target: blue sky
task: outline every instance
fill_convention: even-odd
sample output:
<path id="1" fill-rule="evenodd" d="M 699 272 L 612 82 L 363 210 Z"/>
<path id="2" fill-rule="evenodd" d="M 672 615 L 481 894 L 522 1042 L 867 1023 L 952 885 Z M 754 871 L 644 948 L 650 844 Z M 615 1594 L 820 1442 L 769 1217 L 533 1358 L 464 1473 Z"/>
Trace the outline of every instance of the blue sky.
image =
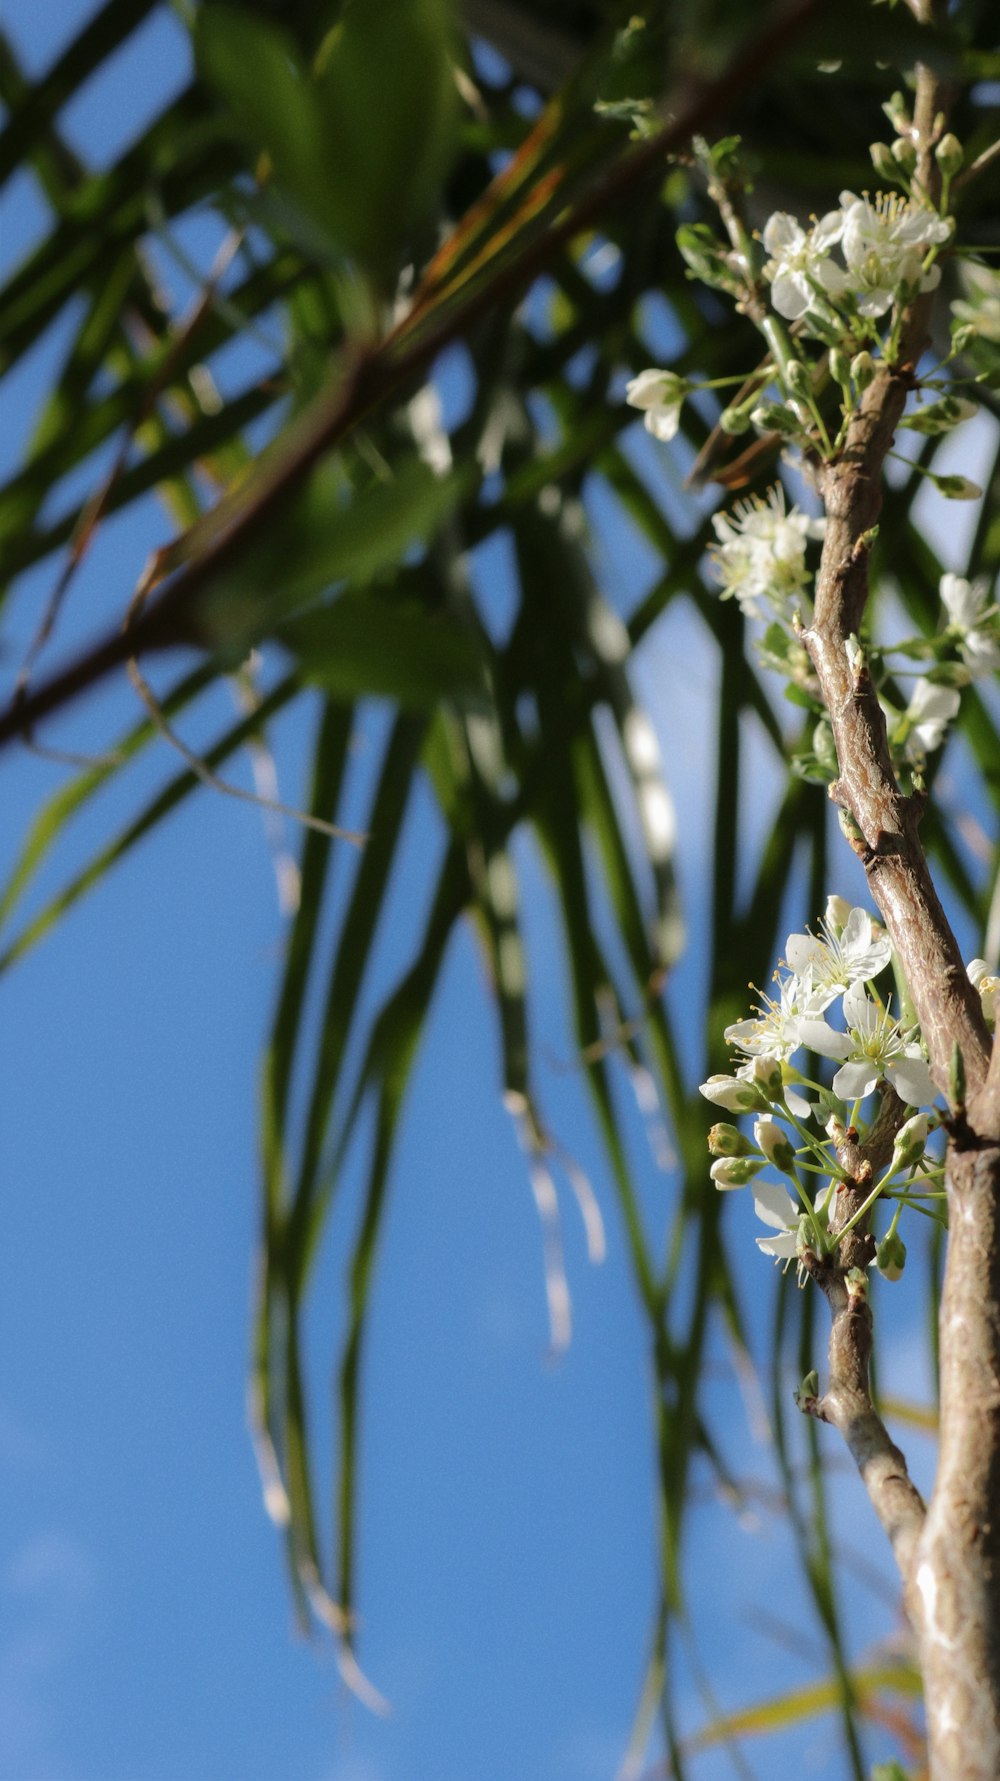
<path id="1" fill-rule="evenodd" d="M 285 928 L 259 813 L 206 793 L 189 801 L 1 984 L 0 1052 L 6 1095 L 0 1398 L 0 1779 L 12 1781 L 603 1781 L 617 1769 L 637 1700 L 656 1588 L 649 1361 L 624 1249 L 571 1054 L 560 944 L 539 860 L 522 847 L 534 1009 L 548 1118 L 592 1177 L 607 1224 L 608 1258 L 593 1268 L 572 1198 L 561 1204 L 575 1336 L 558 1365 L 549 1360 L 539 1226 L 513 1126 L 500 1104 L 498 1047 L 471 933 L 453 944 L 408 1106 L 381 1258 L 366 1364 L 359 1575 L 363 1667 L 394 1707 L 382 1720 L 345 1695 L 329 1651 L 295 1636 L 277 1536 L 265 1516 L 243 1408 L 256 1214 L 255 1091 Z M 823 1672 L 804 1640 L 799 1664 L 754 1625 L 762 1601 L 796 1627 L 807 1624 L 786 1549 L 765 1515 L 754 1528 L 708 1504 L 694 1511 L 691 1564 L 701 1655 L 727 1705 Z M 680 604 L 640 654 L 638 683 L 655 711 L 677 803 L 691 943 L 672 990 L 676 1010 L 695 1005 L 703 968 L 698 917 L 708 868 L 705 760 L 716 681 L 714 655 Z M 185 74 L 186 37 L 164 10 L 135 37 L 105 87 L 87 89 L 67 113 L 67 132 L 92 163 L 106 164 Z M 152 500 L 103 528 L 67 607 L 63 646 L 107 622 L 168 522 Z M 341 1322 L 348 1216 L 360 1184 L 354 1159 L 342 1219 L 326 1248 L 310 1337 L 322 1382 Z M 84 859 L 136 800 L 177 769 L 163 748 L 79 821 L 62 856 L 63 870 Z M 82 0 L 13 8 L 6 23 L 30 72 L 39 73 L 92 9 Z M 591 514 L 613 604 L 627 606 L 654 569 L 613 512 Z M 5 863 L 60 768 L 23 753 L 6 759 Z M 134 715 L 133 694 L 121 685 L 52 727 L 51 741 L 95 750 Z M 6 463 L 13 462 L 59 347 L 50 339 L 9 380 Z M 771 1777 L 808 1771 L 835 1781 L 843 1761 L 827 1730 L 815 1726 L 751 1770 Z M 396 896 L 405 904 L 435 856 L 439 833 L 429 793 L 413 809 Z M 283 790 L 297 796 L 312 716 L 298 707 L 273 726 Z M 775 796 L 762 745 L 748 733 L 747 841 L 766 833 Z M 7 203 L 4 257 L 14 263 L 45 219 L 38 197 L 21 183 Z M 26 578 L 11 617 L 9 660 L 17 661 L 54 574 L 51 563 Z M 890 1355 L 900 1396 L 926 1389 L 911 1360 L 912 1298 Z M 743 1405 L 720 1351 L 717 1390 L 738 1452 L 747 1439 Z M 361 785 L 385 715 L 372 709 L 358 727 L 355 773 Z M 857 1522 L 868 1512 L 852 1479 L 839 1515 L 881 1563 Z M 894 1612 L 873 1598 L 859 1613 L 867 1637 L 892 1628 Z M 642 1190 L 653 1215 L 673 1190 L 669 1176 L 648 1169 Z M 227 713 L 223 693 L 190 727 L 195 742 Z M 692 1673 L 683 1674 L 689 1725 L 703 1716 Z M 478 568 L 504 599 L 502 561 L 487 558 Z M 713 1756 L 696 1772 L 710 1779 L 733 1770 Z M 837 889 L 860 890 L 845 855 Z"/>

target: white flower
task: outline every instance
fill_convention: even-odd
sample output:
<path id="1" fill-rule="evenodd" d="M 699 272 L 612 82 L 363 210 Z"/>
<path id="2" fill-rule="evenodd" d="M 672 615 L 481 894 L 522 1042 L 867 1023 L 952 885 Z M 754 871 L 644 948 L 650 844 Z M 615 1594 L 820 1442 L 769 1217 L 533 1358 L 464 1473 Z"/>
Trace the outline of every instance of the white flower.
<path id="1" fill-rule="evenodd" d="M 957 689 L 934 683 L 925 678 L 919 678 L 904 716 L 905 732 L 904 752 L 907 760 L 917 765 L 921 764 L 925 756 L 941 745 L 948 725 L 956 716 L 960 706 L 961 695 Z"/>
<path id="2" fill-rule="evenodd" d="M 798 1247 L 798 1231 L 801 1208 L 779 1184 L 766 1181 L 756 1182 L 753 1188 L 754 1209 L 760 1221 L 780 1233 L 773 1237 L 755 1239 L 758 1248 L 778 1259 L 795 1259 Z"/>
<path id="3" fill-rule="evenodd" d="M 807 974 L 816 996 L 816 1007 L 825 1008 L 844 990 L 852 984 L 873 978 L 890 962 L 891 946 L 888 936 L 862 908 L 850 908 L 837 933 L 825 923 L 821 923 L 822 939 L 806 933 L 788 936 L 786 955 L 788 963 L 800 978 Z"/>
<path id="4" fill-rule="evenodd" d="M 1000 977 L 991 974 L 985 960 L 977 958 L 971 961 L 967 969 L 968 978 L 979 991 L 984 1019 L 992 1025 L 996 1021 L 997 1009 L 997 999 L 1000 992 Z"/>
<path id="5" fill-rule="evenodd" d="M 725 1028 L 725 1040 L 750 1058 L 766 1056 L 772 1059 L 787 1059 L 803 1042 L 799 1034 L 803 1021 L 817 1020 L 828 1003 L 819 1001 L 809 981 L 790 973 L 780 982 L 778 999 L 762 995 L 757 1015 Z"/>
<path id="6" fill-rule="evenodd" d="M 769 256 L 763 272 L 772 284 L 772 302 L 778 313 L 787 319 L 794 320 L 803 314 L 814 302 L 817 291 L 835 299 L 846 288 L 847 280 L 843 271 L 829 255 L 828 249 L 838 241 L 843 227 L 843 217 L 839 210 L 828 213 L 806 233 L 794 217 L 779 211 L 770 217 L 763 231 L 763 245 Z"/>
<path id="7" fill-rule="evenodd" d="M 1000 667 L 1000 648 L 997 641 L 999 615 L 995 604 L 987 605 L 990 583 L 983 577 L 973 583 L 952 573 L 946 573 L 941 577 L 940 594 L 950 620 L 949 630 L 958 643 L 960 652 L 973 678 L 995 671 Z"/>
<path id="8" fill-rule="evenodd" d="M 940 280 L 940 268 L 935 265 L 924 271 L 921 266 L 928 249 L 949 240 L 952 225 L 926 206 L 915 204 L 894 194 L 877 193 L 873 203 L 867 196 L 860 198 L 849 192 L 841 193 L 843 220 L 842 248 L 861 314 L 876 317 L 886 313 L 902 284 L 914 286 L 923 293 L 936 287 Z"/>
<path id="9" fill-rule="evenodd" d="M 786 513 L 783 487 L 774 485 L 765 500 L 755 497 L 737 504 L 731 515 L 714 514 L 713 525 L 719 544 L 711 549 L 713 568 L 722 586 L 722 597 L 736 597 L 745 613 L 752 617 L 762 616 L 759 601 L 764 599 L 779 616 L 790 616 L 793 606 L 801 604 L 811 578 L 805 564 L 806 542 L 823 537 L 825 522 L 821 519 L 811 519 L 794 506 Z"/>
<path id="10" fill-rule="evenodd" d="M 653 436 L 664 442 L 672 440 L 678 431 L 682 405 L 690 387 L 686 381 L 673 372 L 651 368 L 643 371 L 628 383 L 626 389 L 626 403 L 645 411 L 644 425 Z"/>
<path id="11" fill-rule="evenodd" d="M 869 998 L 862 983 L 855 983 L 844 993 L 843 1006 L 848 1032 L 839 1034 L 821 1020 L 801 1022 L 802 1043 L 824 1056 L 845 1060 L 833 1078 L 833 1092 L 845 1101 L 860 1100 L 872 1092 L 878 1082 L 887 1079 L 904 1102 L 918 1107 L 934 1101 L 937 1091 L 919 1043 L 905 1034 L 887 1007 L 883 1008 Z"/>

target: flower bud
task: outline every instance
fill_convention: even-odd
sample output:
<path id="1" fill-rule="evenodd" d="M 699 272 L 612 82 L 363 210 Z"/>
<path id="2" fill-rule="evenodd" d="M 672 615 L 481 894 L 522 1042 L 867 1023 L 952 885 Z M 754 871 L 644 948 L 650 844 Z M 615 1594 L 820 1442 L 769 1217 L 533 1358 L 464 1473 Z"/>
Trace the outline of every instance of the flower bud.
<path id="1" fill-rule="evenodd" d="M 794 1170 L 794 1150 L 786 1132 L 775 1120 L 765 1117 L 757 1120 L 754 1126 L 754 1135 L 758 1146 L 767 1160 L 782 1173 L 789 1174 Z"/>
<path id="2" fill-rule="evenodd" d="M 940 141 L 935 150 L 935 159 L 943 175 L 950 179 L 961 169 L 964 159 L 964 152 L 961 144 L 955 135 L 949 131 Z"/>
<path id="3" fill-rule="evenodd" d="M 754 1057 L 750 1078 L 768 1102 L 781 1100 L 783 1094 L 783 1079 L 780 1059 L 767 1055 Z"/>
<path id="4" fill-rule="evenodd" d="M 738 406 L 726 408 L 721 414 L 719 423 L 722 430 L 730 436 L 737 436 L 746 433 L 751 425 L 750 414 L 747 408 Z"/>
<path id="5" fill-rule="evenodd" d="M 882 109 L 896 132 L 901 135 L 911 127 L 911 121 L 905 97 L 903 93 L 897 90 L 891 96 L 889 100 L 883 103 Z"/>
<path id="6" fill-rule="evenodd" d="M 764 1166 L 763 1158 L 743 1156 L 741 1157 L 722 1157 L 711 1165 L 710 1176 L 717 1188 L 724 1191 L 739 1188 L 745 1185 L 757 1175 Z"/>
<path id="7" fill-rule="evenodd" d="M 989 968 L 985 960 L 977 958 L 972 960 L 967 968 L 968 978 L 979 992 L 983 1017 L 991 1026 L 995 1023 L 997 1011 L 997 999 L 1000 992 L 1000 977 L 990 973 Z"/>
<path id="8" fill-rule="evenodd" d="M 953 352 L 959 353 L 965 352 L 976 337 L 978 331 L 975 325 L 970 323 L 965 323 L 957 327 L 953 328 L 951 340 Z"/>
<path id="9" fill-rule="evenodd" d="M 867 351 L 863 351 L 855 355 L 850 367 L 852 379 L 859 392 L 864 391 L 872 382 L 876 373 L 876 366 L 871 354 Z"/>
<path id="10" fill-rule="evenodd" d="M 906 1262 L 906 1247 L 897 1232 L 891 1232 L 877 1245 L 876 1256 L 876 1264 L 879 1271 L 886 1280 L 895 1281 L 901 1277 Z"/>
<path id="11" fill-rule="evenodd" d="M 831 373 L 835 380 L 842 388 L 848 386 L 850 381 L 850 361 L 841 347 L 833 347 L 829 355 L 829 364 Z"/>
<path id="12" fill-rule="evenodd" d="M 786 436 L 797 436 L 801 430 L 799 422 L 787 406 L 771 401 L 765 401 L 752 410 L 750 417 L 752 425 L 760 432 L 774 431 Z"/>
<path id="13" fill-rule="evenodd" d="M 910 176 L 915 170 L 917 157 L 914 145 L 909 139 L 899 138 L 893 143 L 891 152 L 893 160 L 904 175 Z"/>
<path id="14" fill-rule="evenodd" d="M 813 380 L 805 365 L 800 360 L 790 359 L 784 367 L 784 379 L 789 389 L 796 395 L 805 399 L 811 398 L 813 391 Z"/>
<path id="15" fill-rule="evenodd" d="M 918 1113 L 907 1120 L 896 1135 L 889 1174 L 913 1168 L 921 1159 L 925 1150 L 929 1127 L 929 1116 L 925 1113 Z"/>
<path id="16" fill-rule="evenodd" d="M 716 1123 L 708 1133 L 708 1147 L 711 1154 L 716 1157 L 736 1157 L 751 1154 L 754 1148 L 750 1140 L 736 1127 L 727 1123 Z"/>
<path id="17" fill-rule="evenodd" d="M 882 178 L 889 181 L 896 181 L 898 171 L 892 151 L 888 145 L 882 142 L 877 142 L 870 145 L 869 152 L 873 167 L 878 175 Z"/>
<path id="18" fill-rule="evenodd" d="M 816 724 L 813 734 L 813 751 L 820 766 L 835 777 L 839 770 L 839 766 L 834 736 L 831 724 L 827 718 L 823 718 Z"/>
<path id="19" fill-rule="evenodd" d="M 849 901 L 835 894 L 830 894 L 827 898 L 824 917 L 825 925 L 835 937 L 839 937 L 841 933 L 846 926 L 851 912 L 852 906 Z"/>
<path id="20" fill-rule="evenodd" d="M 699 1087 L 699 1092 L 713 1103 L 735 1113 L 748 1112 L 762 1107 L 763 1099 L 757 1087 L 750 1082 L 722 1074 L 715 1074 Z"/>
<path id="21" fill-rule="evenodd" d="M 965 477 L 954 475 L 930 475 L 930 479 L 942 494 L 950 499 L 969 500 L 980 498 L 983 492 L 981 487 Z"/>

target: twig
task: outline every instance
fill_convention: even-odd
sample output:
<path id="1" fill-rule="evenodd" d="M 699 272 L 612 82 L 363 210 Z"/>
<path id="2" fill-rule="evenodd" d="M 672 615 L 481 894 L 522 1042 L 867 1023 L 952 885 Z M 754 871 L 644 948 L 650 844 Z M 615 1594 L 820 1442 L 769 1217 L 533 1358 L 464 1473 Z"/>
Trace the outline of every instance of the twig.
<path id="1" fill-rule="evenodd" d="M 200 782 L 210 789 L 262 809 L 285 817 L 331 838 L 345 840 L 358 847 L 363 846 L 368 838 L 366 834 L 341 828 L 309 813 L 258 793 L 249 791 L 219 777 L 195 751 L 191 750 L 170 724 L 134 656 L 126 657 L 126 667 L 129 677 L 153 724 L 164 739 L 177 751 Z M 125 631 L 126 637 L 134 615 L 139 612 L 146 595 L 146 584 L 141 582 L 126 612 Z"/>

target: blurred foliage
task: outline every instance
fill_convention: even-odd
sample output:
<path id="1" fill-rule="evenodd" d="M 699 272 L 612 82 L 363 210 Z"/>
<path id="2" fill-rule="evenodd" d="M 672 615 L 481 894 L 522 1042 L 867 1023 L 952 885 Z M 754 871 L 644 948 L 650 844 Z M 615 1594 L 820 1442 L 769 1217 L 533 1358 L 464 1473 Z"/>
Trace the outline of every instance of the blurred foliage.
<path id="1" fill-rule="evenodd" d="M 676 1727 L 668 1652 L 688 1618 L 684 1536 L 695 1483 L 744 1499 L 720 1455 L 705 1378 L 709 1339 L 721 1332 L 741 1372 L 749 1359 L 739 1268 L 727 1245 L 722 1197 L 709 1193 L 695 1071 L 723 1067 L 722 1028 L 743 1011 L 747 978 L 765 982 L 791 899 L 815 912 L 827 888 L 827 813 L 822 791 L 789 775 L 785 759 L 802 713 L 778 708 L 733 607 L 719 606 L 703 576 L 712 502 L 681 487 L 697 453 L 716 475 L 718 497 L 777 475 L 774 452 L 719 438 L 714 396 L 686 404 L 681 432 L 657 464 L 623 399 L 625 378 L 654 363 L 709 379 L 745 373 L 760 355 L 754 333 L 689 276 L 674 235 L 713 221 L 700 178 L 683 152 L 623 173 L 638 143 L 721 76 L 729 82 L 704 130 L 742 136 L 754 180 L 755 225 L 778 206 L 803 216 L 872 183 L 867 144 L 880 135 L 880 101 L 909 78 L 917 42 L 956 82 L 953 129 L 975 155 L 998 133 L 992 0 L 958 0 L 945 30 L 921 33 L 906 8 L 851 3 L 761 14 L 737 1 L 571 0 L 360 0 L 340 6 L 206 3 L 191 9 L 192 78 L 108 169 L 91 170 L 62 133 L 61 114 L 151 13 L 154 0 L 108 0 L 44 76 L 29 83 L 9 39 L 0 39 L 0 180 L 29 175 L 47 205 L 48 224 L 0 293 L 0 370 L 11 369 L 54 329 L 60 355 L 21 466 L 0 492 L 4 581 L 44 562 L 56 584 L 19 697 L 39 683 L 77 563 L 95 527 L 157 489 L 176 535 L 160 561 L 161 600 L 195 567 L 177 632 L 201 651 L 106 759 L 82 766 L 36 814 L 2 896 L 2 965 L 9 966 L 205 779 L 189 761 L 49 898 L 32 896 L 80 813 L 246 658 L 264 651 L 252 703 L 201 753 L 212 774 L 294 699 L 316 714 L 300 871 L 261 1092 L 261 1256 L 253 1354 L 253 1407 L 267 1504 L 284 1529 L 296 1600 L 337 1634 L 345 1673 L 364 1692 L 352 1645 L 359 1420 L 365 1326 L 401 1111 L 453 930 L 469 917 L 485 958 L 502 1054 L 502 1088 L 535 1172 L 553 1162 L 531 1033 L 517 857 L 529 841 L 545 862 L 564 936 L 573 1024 L 650 1341 L 662 1583 L 633 1745 L 633 1767 L 656 1714 L 677 1775 L 706 1747 L 836 1708 L 849 1772 L 862 1775 L 865 1721 L 891 1726 L 912 1749 L 913 1666 L 848 1659 L 814 1425 L 800 1428 L 776 1385 L 772 1416 L 784 1498 L 827 1657 L 816 1685 L 717 1721 L 691 1740 Z M 719 660 L 710 827 L 714 860 L 706 1002 L 681 1035 L 665 984 L 685 942 L 669 819 L 671 789 L 633 673 L 633 656 L 673 602 L 685 601 Z M 316 1498 L 325 1389 L 308 1378 L 301 1329 L 349 1146 L 366 1151 L 366 1183 L 347 1274 L 332 1555 Z M 435 879 L 410 905 L 409 962 L 380 999 L 368 985 L 418 783 L 435 798 L 443 831 Z M 877 551 L 887 584 L 920 626 L 933 625 L 940 564 L 916 506 L 920 477 L 904 470 L 888 494 Z M 932 803 L 924 832 L 946 890 L 977 931 L 996 929 L 997 846 L 976 858 L 965 800 Z M 344 821 L 356 703 L 373 695 L 392 702 L 362 826 L 368 838 L 331 888 L 331 825 Z M 587 518 L 600 495 L 660 565 L 646 593 L 617 610 L 603 586 Z M 654 1095 L 676 1155 L 651 1226 L 618 1093 L 621 1078 Z M 741 806 L 746 715 L 752 714 L 785 784 L 765 845 L 745 858 Z M 970 695 L 962 722 L 983 812 L 1000 803 L 996 710 Z M 797 1354 L 811 1365 L 810 1303 L 775 1278 L 774 1380 Z M 982 450 L 988 488 L 965 572 L 996 574 L 1000 551 L 996 428 Z M 477 552 L 496 539 L 512 542 L 511 619 L 500 628 Z M 962 240 L 986 246 L 996 217 L 986 178 L 961 192 Z M 189 308 L 166 294 L 157 263 L 186 263 L 196 294 Z M 954 261 L 945 294 L 970 296 Z M 767 32 L 766 63 L 739 74 Z M 557 1282 L 550 1270 L 554 1338 L 560 1337 Z M 218 259 L 205 259 L 206 220 L 214 225 Z"/>

